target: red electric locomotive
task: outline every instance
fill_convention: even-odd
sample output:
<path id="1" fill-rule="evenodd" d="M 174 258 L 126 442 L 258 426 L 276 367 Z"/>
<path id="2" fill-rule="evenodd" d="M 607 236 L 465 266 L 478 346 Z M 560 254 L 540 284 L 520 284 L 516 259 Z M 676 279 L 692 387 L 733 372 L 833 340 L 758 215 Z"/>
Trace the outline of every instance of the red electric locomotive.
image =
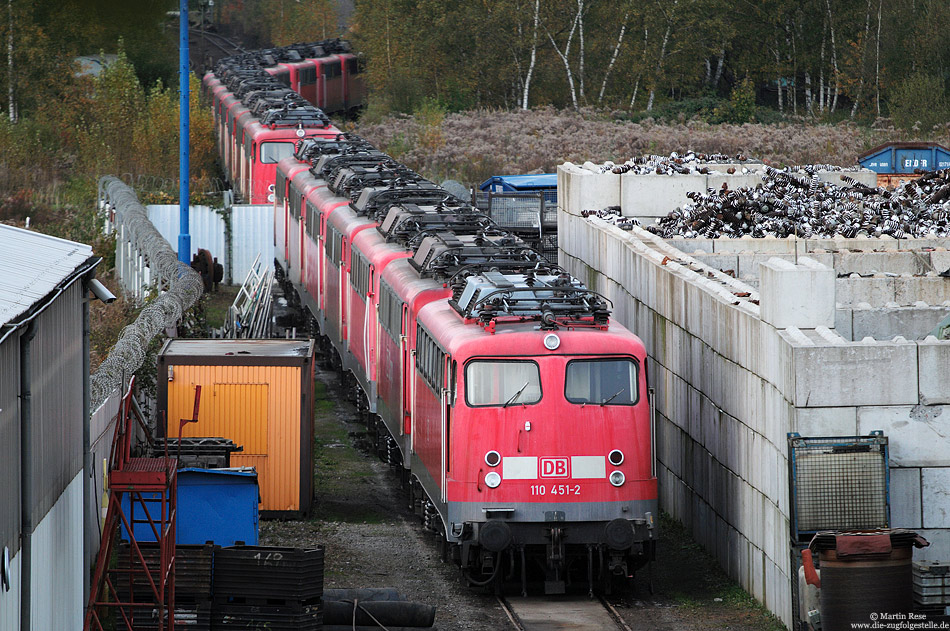
<path id="1" fill-rule="evenodd" d="M 327 349 L 354 378 L 380 454 L 401 472 L 414 507 L 429 528 L 439 533 L 472 584 L 485 584 L 520 578 L 524 590 L 530 576 L 544 576 L 545 592 L 563 592 L 570 575 L 609 587 L 611 576 L 627 576 L 655 557 L 657 494 L 653 416 L 647 381 L 645 352 L 640 339 L 609 318 L 608 302 L 481 214 L 358 139 L 341 135 L 298 143 L 294 156 L 278 161 L 275 196 L 275 256 L 289 284 L 312 315 Z"/>

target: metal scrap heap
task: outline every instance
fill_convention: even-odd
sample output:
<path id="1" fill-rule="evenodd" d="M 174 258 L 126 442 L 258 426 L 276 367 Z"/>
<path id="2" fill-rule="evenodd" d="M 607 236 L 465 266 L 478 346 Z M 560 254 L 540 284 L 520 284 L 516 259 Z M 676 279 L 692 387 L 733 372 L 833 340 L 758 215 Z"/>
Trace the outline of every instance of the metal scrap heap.
<path id="1" fill-rule="evenodd" d="M 646 229 L 662 237 L 709 238 L 750 236 L 758 238 L 769 236 L 777 237 L 828 238 L 840 235 L 849 239 L 858 236 L 877 237 L 888 235 L 897 239 L 928 236 L 943 237 L 950 234 L 950 170 L 926 172 L 918 179 L 907 182 L 892 191 L 860 184 L 846 174 L 840 175 L 845 187 L 819 180 L 818 171 L 839 170 L 824 164 L 780 170 L 766 166 L 762 183 L 755 187 L 731 190 L 724 184 L 722 189 L 687 194 L 691 201 Z M 617 216 L 617 224 L 630 220 Z M 805 177 L 796 174 L 804 171 Z"/>
<path id="2" fill-rule="evenodd" d="M 652 154 L 634 157 L 621 164 L 616 164 L 611 161 L 607 161 L 600 165 L 587 164 L 586 167 L 595 172 L 620 174 L 629 173 L 636 175 L 646 175 L 650 174 L 665 175 L 699 173 L 704 174 L 715 172 L 715 164 L 728 165 L 722 171 L 731 174 L 737 172 L 735 164 L 748 163 L 761 165 L 761 163 L 749 160 L 745 155 L 730 156 L 723 154 L 708 154 L 688 151 L 681 154 L 673 151 L 669 156 L 664 156 Z M 739 166 L 739 172 L 749 172 L 748 168 Z"/>

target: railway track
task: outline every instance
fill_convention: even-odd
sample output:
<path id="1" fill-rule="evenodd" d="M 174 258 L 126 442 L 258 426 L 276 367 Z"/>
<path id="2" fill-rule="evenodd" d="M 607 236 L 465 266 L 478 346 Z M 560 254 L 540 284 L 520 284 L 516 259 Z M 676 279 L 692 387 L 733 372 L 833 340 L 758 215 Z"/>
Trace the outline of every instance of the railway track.
<path id="1" fill-rule="evenodd" d="M 189 52 L 191 67 L 200 73 L 199 77 L 207 71 L 213 69 L 219 59 L 248 52 L 238 44 L 219 34 L 205 30 L 189 28 L 190 48 Z"/>
<path id="2" fill-rule="evenodd" d="M 510 601 L 503 596 L 498 596 L 497 600 L 514 628 L 520 631 L 559 631 L 563 630 L 582 631 L 602 631 L 613 629 L 620 631 L 632 631 L 614 607 L 607 601 L 601 597 L 593 599 L 580 595 L 573 595 L 564 597 L 517 597 Z"/>

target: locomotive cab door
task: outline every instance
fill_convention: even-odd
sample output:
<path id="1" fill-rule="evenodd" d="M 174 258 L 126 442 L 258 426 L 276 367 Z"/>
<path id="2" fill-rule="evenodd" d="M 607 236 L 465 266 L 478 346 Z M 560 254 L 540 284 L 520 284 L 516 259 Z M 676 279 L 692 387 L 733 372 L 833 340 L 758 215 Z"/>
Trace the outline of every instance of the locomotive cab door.
<path id="1" fill-rule="evenodd" d="M 320 211 L 319 216 L 319 228 L 316 236 L 317 250 L 317 296 L 315 296 L 315 300 L 321 312 L 325 314 L 325 276 L 326 272 L 325 265 L 325 253 L 326 215 Z"/>
<path id="2" fill-rule="evenodd" d="M 378 379 L 376 367 L 376 355 L 377 325 L 378 315 L 376 310 L 371 306 L 378 303 L 375 298 L 375 286 L 376 282 L 375 265 L 370 263 L 368 267 L 368 275 L 367 294 L 365 298 L 366 306 L 364 312 L 363 346 L 366 370 L 369 374 L 370 379 L 374 380 Z"/>
<path id="3" fill-rule="evenodd" d="M 441 449 L 442 453 L 441 462 L 441 502 L 447 502 L 447 480 L 451 467 L 451 442 L 450 438 L 452 429 L 451 424 L 452 406 L 454 402 L 456 364 L 449 355 L 445 354 L 443 358 L 443 368 L 444 382 L 441 391 L 441 432 L 442 440 Z"/>
<path id="4" fill-rule="evenodd" d="M 412 403 L 413 399 L 411 392 L 413 379 L 413 368 L 409 342 L 410 324 L 409 307 L 405 302 L 402 306 L 400 333 L 400 384 L 402 403 L 403 421 L 401 425 L 401 435 L 410 434 L 410 452 L 411 448 Z"/>

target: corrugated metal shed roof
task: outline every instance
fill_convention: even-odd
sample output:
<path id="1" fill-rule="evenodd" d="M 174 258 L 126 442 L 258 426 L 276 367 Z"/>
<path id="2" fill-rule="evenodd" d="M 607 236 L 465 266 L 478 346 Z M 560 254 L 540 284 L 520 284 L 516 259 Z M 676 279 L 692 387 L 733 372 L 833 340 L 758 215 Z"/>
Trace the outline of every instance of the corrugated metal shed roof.
<path id="1" fill-rule="evenodd" d="M 282 358 L 307 358 L 313 354 L 313 341 L 305 339 L 295 340 L 267 339 L 175 339 L 167 341 L 159 355 L 168 358 L 167 363 L 172 364 L 187 359 L 215 360 L 213 364 L 221 363 L 225 360 L 232 359 L 235 364 L 260 358 L 275 360 Z"/>
<path id="2" fill-rule="evenodd" d="M 0 224 L 0 325 L 5 324 L 26 311 L 45 296 L 93 255 L 92 247 L 86 245 L 6 225 Z"/>

